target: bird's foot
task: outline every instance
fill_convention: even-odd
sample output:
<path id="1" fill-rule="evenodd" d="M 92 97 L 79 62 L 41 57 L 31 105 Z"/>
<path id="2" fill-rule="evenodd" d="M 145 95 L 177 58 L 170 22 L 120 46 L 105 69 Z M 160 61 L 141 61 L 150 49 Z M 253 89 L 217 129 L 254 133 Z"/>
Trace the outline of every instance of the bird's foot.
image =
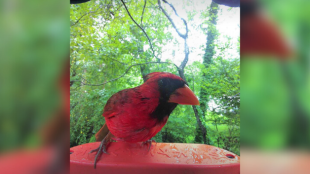
<path id="1" fill-rule="evenodd" d="M 109 154 L 106 150 L 106 147 L 102 147 L 102 151 L 101 149 L 102 153 Z M 88 153 L 98 152 L 100 148 L 99 146 L 98 148 L 92 150 Z"/>
<path id="2" fill-rule="evenodd" d="M 146 145 L 144 144 L 148 145 L 148 150 L 149 152 L 152 145 L 152 142 L 155 142 L 156 144 L 156 141 L 151 139 L 149 140 L 148 140 L 144 142 L 142 142 L 142 145 Z"/>
<path id="3" fill-rule="evenodd" d="M 107 147 L 110 141 L 110 136 L 109 138 L 110 132 L 101 142 L 100 146 L 96 149 L 90 151 L 89 153 L 97 152 L 96 157 L 95 155 L 94 167 L 96 170 L 96 165 L 98 157 L 101 156 L 102 153 L 109 154 L 107 151 Z"/>

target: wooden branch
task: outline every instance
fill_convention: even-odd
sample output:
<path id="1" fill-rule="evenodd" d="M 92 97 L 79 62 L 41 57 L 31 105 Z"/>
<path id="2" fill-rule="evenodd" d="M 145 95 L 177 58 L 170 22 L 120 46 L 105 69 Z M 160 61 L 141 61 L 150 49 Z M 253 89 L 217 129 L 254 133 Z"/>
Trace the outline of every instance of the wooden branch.
<path id="1" fill-rule="evenodd" d="M 111 57 L 106 56 L 108 57 L 107 58 L 111 59 L 123 65 L 127 65 L 125 63 L 121 62 L 118 60 Z"/>
<path id="2" fill-rule="evenodd" d="M 142 27 L 143 17 L 146 5 L 146 0 L 144 1 L 144 5 L 141 17 L 141 25 Z"/>
<path id="3" fill-rule="evenodd" d="M 126 75 L 130 69 L 134 66 L 144 65 L 148 64 L 157 63 L 166 64 L 170 64 L 174 65 L 178 70 L 179 68 L 179 67 L 173 63 L 169 62 L 146 62 L 148 63 L 144 63 L 134 64 L 128 67 L 122 75 L 116 78 L 110 80 L 106 82 L 99 84 L 87 84 L 82 82 L 83 85 L 92 86 L 99 86 L 104 85 L 108 83 L 119 79 Z"/>
<path id="4" fill-rule="evenodd" d="M 108 58 L 113 60 L 123 65 L 127 65 L 125 63 L 121 62 L 116 59 L 109 57 Z"/>
<path id="5" fill-rule="evenodd" d="M 151 49 L 153 52 L 154 57 L 159 61 L 161 60 L 155 55 L 155 50 L 154 52 L 153 46 L 149 37 L 143 28 L 134 20 L 129 11 L 126 5 L 123 0 L 120 1 L 123 3 L 123 4 L 128 14 L 132 20 L 143 32 L 147 38 L 149 42 Z"/>
<path id="6" fill-rule="evenodd" d="M 185 57 L 182 62 L 180 66 L 179 67 L 179 74 L 182 79 L 186 81 L 184 73 L 184 69 L 188 61 L 189 51 L 189 49 L 187 43 L 188 31 L 187 22 L 182 18 L 178 15 L 173 5 L 169 3 L 165 0 L 162 1 L 166 3 L 174 10 L 176 16 L 180 17 L 186 27 L 186 33 L 182 35 L 176 27 L 173 21 L 167 13 L 162 7 L 160 1 L 161 0 L 158 0 L 158 4 L 160 8 L 166 16 L 176 31 L 179 35 L 180 37 L 184 39 L 184 49 Z"/>
<path id="7" fill-rule="evenodd" d="M 193 110 L 195 115 L 198 126 L 202 133 L 202 136 L 204 144 L 207 144 L 208 143 L 206 138 L 207 132 L 206 128 L 203 125 L 200 118 L 199 117 L 198 111 L 196 106 L 194 105 L 192 105 Z"/>
<path id="8" fill-rule="evenodd" d="M 187 41 L 188 40 L 184 39 L 184 49 L 185 57 L 181 64 L 179 68 L 183 70 L 184 70 L 185 67 L 188 61 L 189 51 L 188 44 L 187 46 Z"/>
<path id="9" fill-rule="evenodd" d="M 186 33 L 184 34 L 180 33 L 180 32 L 177 28 L 175 24 L 168 14 L 163 8 L 161 5 L 160 0 L 158 0 L 158 4 L 160 8 L 168 19 L 173 26 L 176 31 L 179 35 L 181 37 L 184 39 L 186 39 L 188 36 L 188 28 L 187 23 L 183 18 L 178 15 L 173 5 L 169 3 L 165 0 L 162 1 L 166 3 L 173 9 L 173 10 L 175 13 L 175 15 L 179 17 L 183 22 L 186 28 Z"/>
<path id="10" fill-rule="evenodd" d="M 179 16 L 178 15 L 174 7 L 169 3 L 165 0 L 162 1 L 166 3 L 172 8 L 176 15 L 177 16 L 181 19 L 186 27 L 186 33 L 184 34 L 180 33 L 179 31 L 170 17 L 167 13 L 162 7 L 160 1 L 161 0 L 158 0 L 158 4 L 160 8 L 166 16 L 179 35 L 180 37 L 184 39 L 184 50 L 185 56 L 181 64 L 178 68 L 178 71 L 181 78 L 186 81 L 184 73 L 184 69 L 188 61 L 189 51 L 188 45 L 187 44 L 188 30 L 187 23 L 184 19 Z M 192 107 L 196 118 L 199 129 L 201 130 L 204 144 L 208 144 L 208 142 L 206 138 L 207 134 L 207 130 L 205 126 L 202 123 L 199 117 L 198 111 L 196 106 L 193 105 Z"/>
<path id="11" fill-rule="evenodd" d="M 192 68 L 190 66 L 191 73 L 193 80 L 193 87 L 192 85 L 193 89 L 192 87 L 193 91 L 194 93 L 195 91 L 195 87 L 194 86 L 195 82 L 195 78 L 193 74 Z"/>

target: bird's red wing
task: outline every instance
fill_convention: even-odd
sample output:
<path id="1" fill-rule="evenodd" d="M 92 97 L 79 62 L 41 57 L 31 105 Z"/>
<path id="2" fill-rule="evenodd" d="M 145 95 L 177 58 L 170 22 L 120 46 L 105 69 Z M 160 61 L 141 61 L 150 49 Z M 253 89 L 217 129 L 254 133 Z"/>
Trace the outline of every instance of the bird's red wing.
<path id="1" fill-rule="evenodd" d="M 152 113 L 156 107 L 158 102 L 158 97 L 149 96 L 147 97 L 141 96 L 141 90 L 138 88 L 132 88 L 123 90 L 113 95 L 108 101 L 104 109 L 103 115 L 105 118 L 108 128 L 112 134 L 120 140 L 124 140 L 130 142 L 134 142 L 145 141 L 152 137 L 150 136 L 157 133 L 151 129 L 157 124 L 157 120 L 149 116 L 151 112 Z"/>
<path id="2" fill-rule="evenodd" d="M 111 119 L 114 117 L 115 117 L 121 113 L 121 107 L 123 107 L 124 103 L 127 102 L 129 93 L 128 89 L 120 91 L 117 93 L 116 93 L 110 97 L 110 98 L 107 102 L 104 108 L 103 116 L 107 119 Z M 102 127 L 96 134 L 96 141 L 101 141 L 109 132 L 109 130 L 107 124 L 105 123 Z"/>
<path id="3" fill-rule="evenodd" d="M 128 99 L 130 99 L 129 95 L 130 96 L 132 92 L 131 90 L 133 89 L 126 89 L 121 91 L 120 91 L 111 96 L 111 97 L 107 102 L 104 108 L 103 116 L 106 118 L 109 118 L 114 117 L 120 113 L 121 111 L 122 113 L 122 108 L 125 103 L 128 103 Z"/>

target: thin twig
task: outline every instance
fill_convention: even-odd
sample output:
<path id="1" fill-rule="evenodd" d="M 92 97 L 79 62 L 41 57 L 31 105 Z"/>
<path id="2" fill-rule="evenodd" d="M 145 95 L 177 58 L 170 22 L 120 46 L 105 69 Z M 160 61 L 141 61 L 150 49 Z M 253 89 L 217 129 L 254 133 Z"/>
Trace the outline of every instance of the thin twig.
<path id="1" fill-rule="evenodd" d="M 186 37 L 184 40 L 184 49 L 185 57 L 180 66 L 180 69 L 184 70 L 185 67 L 188 61 L 189 52 L 189 48 L 188 47 Z"/>
<path id="2" fill-rule="evenodd" d="M 181 37 L 184 39 L 186 39 L 188 35 L 188 28 L 187 23 L 183 18 L 178 15 L 173 5 L 169 3 L 165 0 L 162 1 L 166 3 L 173 9 L 173 10 L 175 13 L 175 15 L 179 17 L 183 22 L 186 28 L 186 33 L 184 34 L 180 33 L 175 24 L 168 14 L 163 8 L 161 5 L 160 0 L 158 0 L 158 3 L 160 8 L 168 19 L 175 29 L 176 31 L 179 35 Z"/>
<path id="3" fill-rule="evenodd" d="M 130 69 L 134 66 L 143 65 L 154 63 L 157 63 L 170 64 L 174 65 L 178 70 L 179 68 L 179 67 L 173 63 L 169 62 L 146 62 L 148 63 L 144 63 L 134 64 L 128 67 L 124 73 L 120 76 L 116 78 L 110 80 L 100 84 L 88 84 L 81 82 L 84 84 L 82 85 L 93 86 L 99 86 L 104 85 L 108 83 L 119 79 L 126 75 Z"/>
<path id="4" fill-rule="evenodd" d="M 188 61 L 189 51 L 188 44 L 187 46 L 188 29 L 186 21 L 178 15 L 175 9 L 172 4 L 169 3 L 165 0 L 162 1 L 166 3 L 174 10 L 174 11 L 176 15 L 177 16 L 182 19 L 186 27 L 186 33 L 184 34 L 180 33 L 180 32 L 176 27 L 174 23 L 168 14 L 163 8 L 161 5 L 161 4 L 160 0 L 158 0 L 158 4 L 160 8 L 166 16 L 176 31 L 178 33 L 180 37 L 184 39 L 184 49 L 185 57 L 182 62 L 180 66 L 179 67 L 179 73 L 180 77 L 184 79 L 186 81 L 184 74 L 184 69 Z"/>
<path id="5" fill-rule="evenodd" d="M 193 79 L 193 87 L 192 85 L 193 89 L 193 92 L 195 92 L 194 83 L 195 85 L 195 77 L 194 79 L 195 76 L 193 74 L 192 67 L 188 68 L 191 70 L 191 74 Z"/>
<path id="6" fill-rule="evenodd" d="M 147 38 L 149 42 L 151 48 L 153 52 L 153 54 L 156 58 L 159 62 L 160 60 L 155 54 L 155 50 L 154 52 L 153 46 L 149 37 L 143 28 L 134 20 L 129 11 L 123 0 L 121 0 L 128 14 L 132 20 L 143 32 Z"/>
<path id="7" fill-rule="evenodd" d="M 185 56 L 181 64 L 178 69 L 179 74 L 182 79 L 186 81 L 184 73 L 184 69 L 188 61 L 189 51 L 188 44 L 187 46 L 188 29 L 186 21 L 177 14 L 175 8 L 169 3 L 165 0 L 162 1 L 164 2 L 170 5 L 170 6 L 174 11 L 177 17 L 178 16 L 182 20 L 186 27 L 186 33 L 184 34 L 180 33 L 178 29 L 176 27 L 174 23 L 170 17 L 167 13 L 162 7 L 160 1 L 161 0 L 158 0 L 158 4 L 160 8 L 166 16 L 179 35 L 180 37 L 184 39 L 184 50 Z M 208 142 L 206 138 L 207 132 L 205 125 L 204 127 L 199 117 L 198 111 L 196 106 L 192 105 L 193 110 L 195 114 L 196 119 L 200 129 L 203 135 L 203 140 L 205 144 L 208 144 Z"/>
<path id="8" fill-rule="evenodd" d="M 146 5 L 146 0 L 144 1 L 144 5 L 141 17 L 141 25 L 142 27 L 143 17 Z"/>

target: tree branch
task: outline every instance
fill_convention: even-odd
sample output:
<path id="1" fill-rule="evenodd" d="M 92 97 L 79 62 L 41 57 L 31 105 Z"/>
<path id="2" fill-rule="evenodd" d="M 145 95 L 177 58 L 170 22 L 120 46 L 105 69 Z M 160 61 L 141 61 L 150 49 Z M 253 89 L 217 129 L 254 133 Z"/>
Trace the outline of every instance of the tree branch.
<path id="1" fill-rule="evenodd" d="M 162 1 L 166 3 L 174 10 L 176 16 L 180 17 L 186 27 L 186 32 L 185 34 L 181 34 L 170 17 L 167 13 L 162 7 L 160 1 L 161 0 L 158 0 L 158 4 L 160 8 L 166 16 L 176 31 L 179 35 L 180 37 L 184 39 L 184 49 L 185 57 L 182 62 L 178 69 L 180 77 L 184 80 L 186 81 L 184 73 L 184 69 L 188 61 L 189 51 L 189 49 L 187 43 L 188 31 L 187 22 L 182 18 L 178 15 L 173 5 L 169 3 L 165 0 Z"/>
<path id="2" fill-rule="evenodd" d="M 134 64 L 128 67 L 124 73 L 120 76 L 116 78 L 110 80 L 100 84 L 90 84 L 84 83 L 82 82 L 83 85 L 92 86 L 99 86 L 104 85 L 108 83 L 119 79 L 126 75 L 130 69 L 134 66 L 144 65 L 148 64 L 157 63 L 166 64 L 170 64 L 174 65 L 178 70 L 179 68 L 179 67 L 173 63 L 169 62 L 146 62 L 148 63 L 144 63 Z"/>
<path id="3" fill-rule="evenodd" d="M 179 35 L 181 37 L 184 39 L 186 39 L 188 36 L 188 28 L 187 23 L 183 18 L 178 15 L 173 5 L 169 3 L 165 0 L 162 1 L 166 3 L 173 9 L 173 10 L 175 13 L 175 15 L 179 17 L 183 22 L 186 28 L 186 33 L 184 34 L 180 33 L 180 32 L 177 28 L 173 21 L 168 14 L 162 7 L 160 1 L 161 0 L 158 0 L 158 3 L 160 8 L 168 19 L 173 26 L 176 31 Z"/>
<path id="4" fill-rule="evenodd" d="M 193 80 L 193 92 L 195 92 L 195 86 L 194 88 L 195 80 L 192 69 L 190 66 L 191 73 Z"/>
<path id="5" fill-rule="evenodd" d="M 183 70 L 184 70 L 185 67 L 188 61 L 189 52 L 189 48 L 188 47 L 186 37 L 184 40 L 184 49 L 185 57 L 181 64 L 179 68 Z"/>
<path id="6" fill-rule="evenodd" d="M 146 0 L 144 1 L 144 5 L 141 17 L 141 25 L 142 27 L 143 17 L 146 5 Z"/>
<path id="7" fill-rule="evenodd" d="M 187 44 L 188 30 L 187 23 L 184 19 L 179 16 L 178 15 L 174 7 L 169 3 L 165 0 L 162 1 L 166 3 L 172 8 L 176 15 L 177 16 L 182 20 L 186 28 L 186 33 L 184 34 L 180 33 L 178 29 L 176 27 L 174 23 L 170 17 L 167 13 L 162 7 L 160 1 L 161 0 L 158 0 L 158 4 L 160 8 L 166 16 L 180 37 L 184 39 L 184 50 L 185 56 L 181 64 L 178 68 L 178 71 L 181 78 L 185 81 L 186 81 L 184 73 L 184 69 L 188 61 L 189 51 L 188 45 Z M 206 127 L 203 125 L 199 117 L 198 111 L 196 106 L 193 105 L 192 107 L 197 121 L 198 126 L 200 129 L 202 133 L 203 141 L 206 145 L 208 142 L 206 138 L 207 132 L 207 131 Z"/>
<path id="8" fill-rule="evenodd" d="M 150 39 L 147 34 L 144 30 L 133 18 L 128 10 L 126 5 L 125 4 L 123 0 L 121 0 L 128 14 L 132 20 L 143 32 L 147 38 L 149 42 L 151 49 L 153 52 L 153 54 L 158 61 L 160 61 L 160 60 L 155 54 L 155 50 L 154 52 L 153 46 Z"/>

